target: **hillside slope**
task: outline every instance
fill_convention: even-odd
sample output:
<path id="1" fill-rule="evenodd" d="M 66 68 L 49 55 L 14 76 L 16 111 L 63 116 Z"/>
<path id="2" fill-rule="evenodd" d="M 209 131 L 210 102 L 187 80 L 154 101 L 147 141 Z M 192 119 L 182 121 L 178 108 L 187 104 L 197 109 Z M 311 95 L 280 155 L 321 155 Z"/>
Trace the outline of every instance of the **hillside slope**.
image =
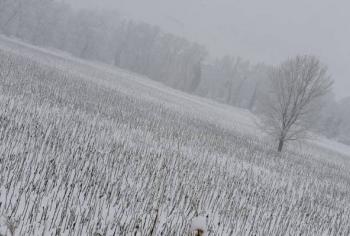
<path id="1" fill-rule="evenodd" d="M 180 112 L 189 114 L 194 117 L 219 125 L 226 129 L 230 129 L 245 135 L 265 138 L 256 126 L 258 118 L 249 111 L 213 101 L 208 99 L 192 95 L 176 90 L 137 74 L 98 62 L 92 62 L 75 58 L 64 52 L 53 49 L 49 50 L 31 45 L 15 39 L 6 37 L 0 35 L 1 48 L 25 56 L 41 64 L 52 66 L 63 71 L 68 71 L 84 80 L 99 84 L 117 91 L 117 92 L 134 96 L 140 99 L 163 105 Z M 322 148 L 326 148 L 344 155 L 350 156 L 350 147 L 346 145 L 329 140 L 321 136 L 314 135 L 314 139 L 311 143 Z"/>
<path id="2" fill-rule="evenodd" d="M 205 217 L 210 235 L 350 235 L 350 188 L 349 159 L 339 153 L 314 145 L 304 145 L 301 151 L 291 149 L 282 156 L 275 152 L 268 142 L 263 142 L 254 124 L 255 117 L 251 113 L 173 90 L 131 73 L 100 64 L 79 60 L 59 52 L 54 52 L 38 48 L 7 38 L 0 38 L 1 76 L 0 81 L 0 211 L 3 218 L 0 233 L 13 227 L 17 235 L 89 235 L 96 232 L 106 235 L 148 235 L 152 232 L 157 235 L 187 235 L 193 218 L 199 214 Z"/>

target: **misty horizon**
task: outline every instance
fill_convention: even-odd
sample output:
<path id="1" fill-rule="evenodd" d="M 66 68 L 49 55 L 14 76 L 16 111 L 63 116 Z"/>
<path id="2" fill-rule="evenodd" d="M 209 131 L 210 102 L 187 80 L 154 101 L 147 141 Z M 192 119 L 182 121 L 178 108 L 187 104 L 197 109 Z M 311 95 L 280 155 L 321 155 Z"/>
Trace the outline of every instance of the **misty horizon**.
<path id="1" fill-rule="evenodd" d="M 350 27 L 349 3 L 343 0 L 333 2 L 326 0 L 30 0 L 0 0 L 0 236 L 65 235 L 97 236 L 132 235 L 246 236 L 320 235 L 327 236 L 350 235 L 350 65 Z"/>
<path id="2" fill-rule="evenodd" d="M 194 0 L 187 1 L 155 0 L 146 1 L 132 0 L 119 0 L 115 1 L 109 0 L 94 1 L 90 0 L 65 0 L 76 8 L 109 9 L 115 9 L 123 16 L 132 20 L 142 21 L 159 26 L 165 31 L 184 37 L 206 46 L 212 57 L 226 55 L 238 56 L 256 63 L 277 64 L 290 57 L 300 54 L 311 54 L 320 57 L 321 61 L 329 67 L 329 72 L 335 82 L 334 91 L 336 98 L 340 99 L 350 96 L 350 67 L 348 63 L 350 59 L 350 31 L 347 25 L 350 20 L 350 16 L 346 13 L 350 6 L 347 1 L 330 2 L 326 0 L 305 2 L 301 0 L 295 1 L 279 1 L 275 0 L 263 1 L 240 1 L 222 0 L 216 1 Z"/>

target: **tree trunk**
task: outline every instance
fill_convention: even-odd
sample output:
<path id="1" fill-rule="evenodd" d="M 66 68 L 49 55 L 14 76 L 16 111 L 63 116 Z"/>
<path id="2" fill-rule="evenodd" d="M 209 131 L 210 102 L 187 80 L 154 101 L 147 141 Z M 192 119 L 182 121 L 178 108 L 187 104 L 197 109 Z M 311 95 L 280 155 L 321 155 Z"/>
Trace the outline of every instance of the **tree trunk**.
<path id="1" fill-rule="evenodd" d="M 253 95 L 252 95 L 249 103 L 249 107 L 248 107 L 250 111 L 253 111 L 254 108 L 256 103 L 257 95 L 258 88 L 258 84 L 256 84 L 254 90 Z"/>
<path id="2" fill-rule="evenodd" d="M 278 152 L 282 152 L 284 144 L 284 140 L 282 139 L 279 140 Z"/>
<path id="3" fill-rule="evenodd" d="M 226 101 L 227 104 L 231 105 L 232 97 L 232 93 L 233 93 L 232 89 L 233 85 L 233 83 L 230 79 L 227 84 L 228 92 L 227 96 Z"/>

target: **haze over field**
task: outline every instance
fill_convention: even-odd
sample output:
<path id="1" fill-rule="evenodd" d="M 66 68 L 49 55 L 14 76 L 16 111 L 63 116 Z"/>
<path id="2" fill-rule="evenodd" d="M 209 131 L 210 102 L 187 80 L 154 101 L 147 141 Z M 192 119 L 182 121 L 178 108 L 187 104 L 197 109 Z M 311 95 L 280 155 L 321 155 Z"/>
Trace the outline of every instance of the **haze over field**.
<path id="1" fill-rule="evenodd" d="M 298 54 L 311 53 L 317 55 L 328 65 L 333 78 L 336 82 L 335 89 L 337 98 L 342 98 L 350 95 L 350 43 L 350 29 L 349 25 L 350 19 L 349 11 L 350 7 L 350 2 L 346 0 L 331 1 L 327 0 L 313 0 L 309 1 L 301 0 L 290 1 L 280 0 L 188 0 L 83 0 L 65 0 L 72 3 L 76 6 L 105 9 L 115 8 L 127 17 L 144 21 L 161 26 L 164 30 L 185 36 L 192 40 L 202 43 L 208 47 L 212 53 L 219 55 L 226 54 L 238 55 L 255 62 L 278 63 L 288 57 Z"/>
<path id="2" fill-rule="evenodd" d="M 0 88 L 7 88 L 0 95 L 1 132 L 0 153 L 1 158 L 0 207 L 0 233 L 7 236 L 11 229 L 19 235 L 57 235 L 59 231 L 64 235 L 116 235 L 187 235 L 190 229 L 201 228 L 220 236 L 243 235 L 350 235 L 350 190 L 348 185 L 350 160 L 346 153 L 340 154 L 338 147 L 327 140 L 320 146 L 310 143 L 300 146 L 291 146 L 281 155 L 277 154 L 265 139 L 256 138 L 253 115 L 247 111 L 220 104 L 175 90 L 128 72 L 108 66 L 84 61 L 1 37 L 0 42 L 0 57 L 3 68 L 11 67 L 14 72 L 7 78 L 0 79 Z"/>
<path id="3" fill-rule="evenodd" d="M 0 235 L 19 235 L 126 236 L 131 235 L 216 236 L 267 236 L 297 235 L 350 236 L 350 119 L 349 52 L 348 3 L 344 1 L 288 0 L 201 0 L 0 0 Z"/>

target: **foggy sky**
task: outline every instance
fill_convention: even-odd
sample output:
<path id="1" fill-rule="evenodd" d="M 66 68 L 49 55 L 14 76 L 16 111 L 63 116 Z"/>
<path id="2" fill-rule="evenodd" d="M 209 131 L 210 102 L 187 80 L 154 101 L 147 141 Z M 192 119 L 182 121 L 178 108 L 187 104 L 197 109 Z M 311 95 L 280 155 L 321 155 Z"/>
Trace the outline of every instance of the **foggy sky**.
<path id="1" fill-rule="evenodd" d="M 141 20 L 149 23 L 158 25 L 166 31 L 180 35 L 205 45 L 213 55 L 229 54 L 243 57 L 254 62 L 278 63 L 290 56 L 308 53 L 319 56 L 323 62 L 329 66 L 330 73 L 336 82 L 335 91 L 338 98 L 350 96 L 350 13 L 350 1 L 346 0 L 225 0 L 97 0 L 65 0 L 79 7 L 92 7 L 96 9 L 116 9 L 123 15 L 129 18 Z"/>

